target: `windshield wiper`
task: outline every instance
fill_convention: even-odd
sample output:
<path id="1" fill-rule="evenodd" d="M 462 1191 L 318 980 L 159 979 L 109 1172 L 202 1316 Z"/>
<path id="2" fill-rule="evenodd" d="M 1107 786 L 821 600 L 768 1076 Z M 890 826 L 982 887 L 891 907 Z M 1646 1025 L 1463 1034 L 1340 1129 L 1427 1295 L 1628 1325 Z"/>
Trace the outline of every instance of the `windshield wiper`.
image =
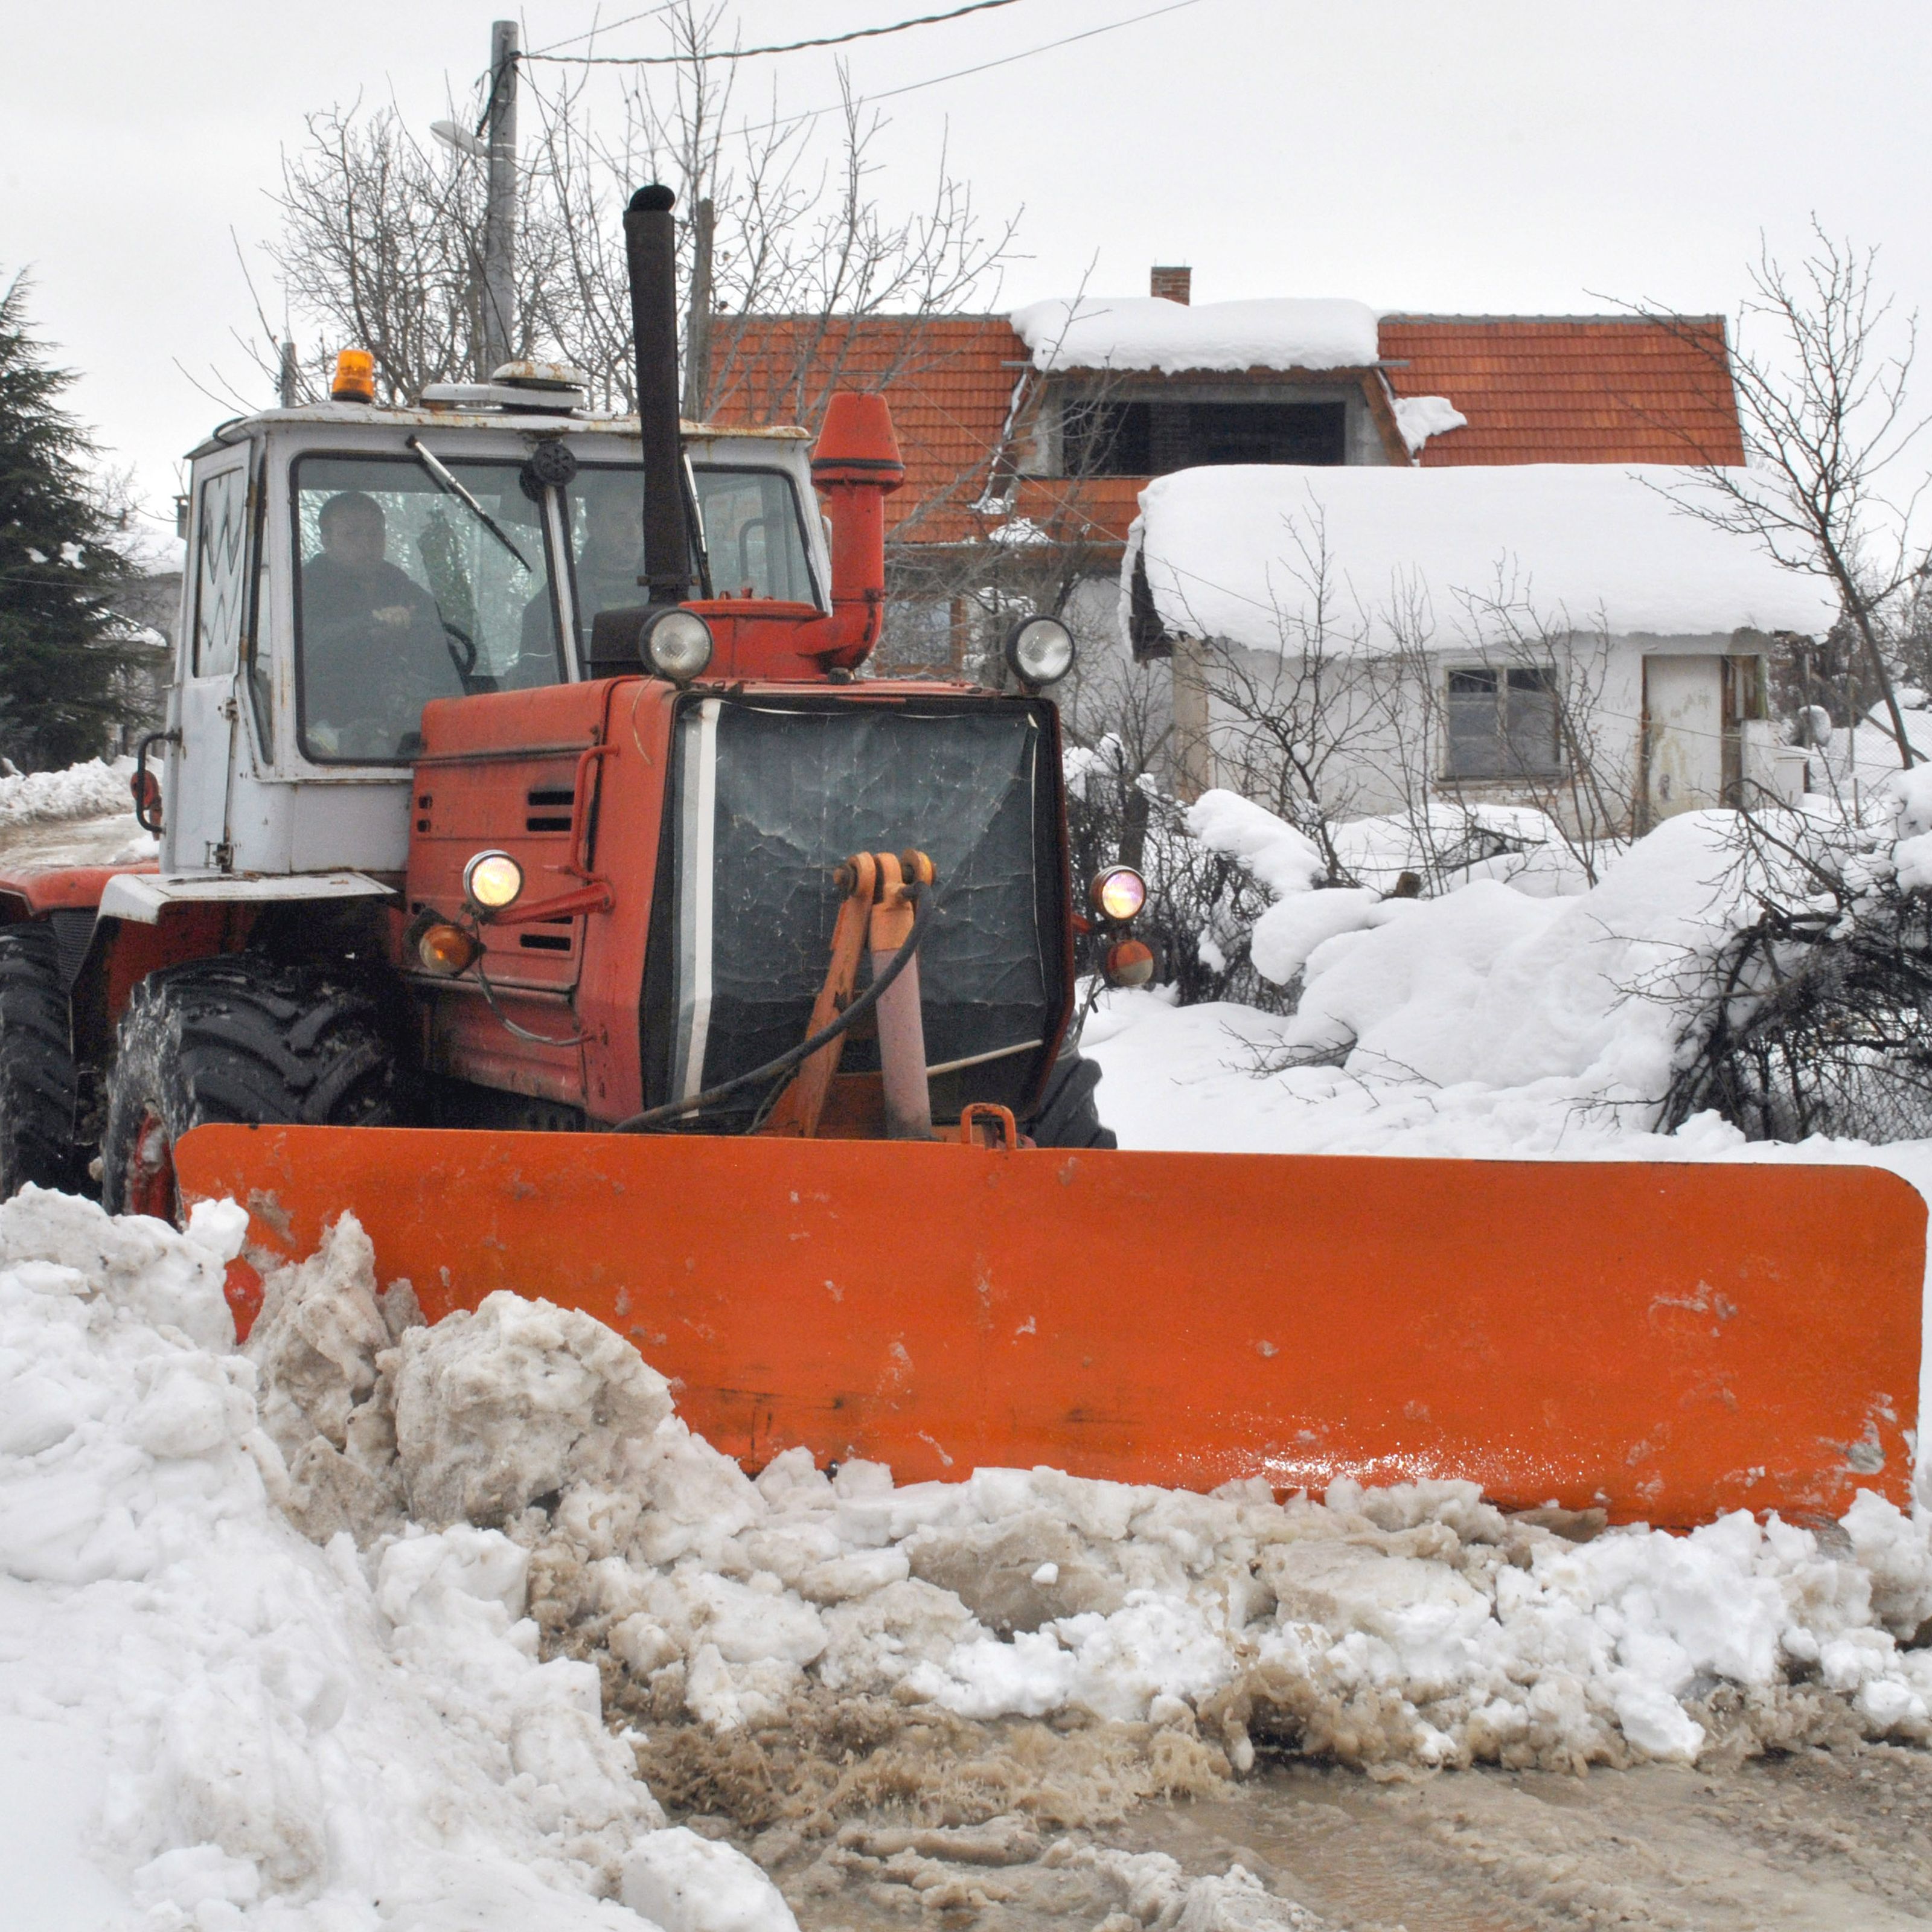
<path id="1" fill-rule="evenodd" d="M 519 563 L 528 574 L 536 575 L 532 566 L 502 529 L 464 485 L 425 447 L 418 436 L 407 438 L 407 446 L 412 450 L 426 472 L 438 487 L 464 505 Z"/>

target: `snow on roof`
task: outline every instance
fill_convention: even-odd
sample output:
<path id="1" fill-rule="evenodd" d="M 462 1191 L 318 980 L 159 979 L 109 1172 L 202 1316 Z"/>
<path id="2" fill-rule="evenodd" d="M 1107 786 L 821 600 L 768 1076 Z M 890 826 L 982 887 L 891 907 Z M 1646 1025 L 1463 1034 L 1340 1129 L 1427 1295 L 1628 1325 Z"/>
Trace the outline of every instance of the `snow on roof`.
<path id="1" fill-rule="evenodd" d="M 1343 299 L 1257 299 L 1189 306 L 1155 297 L 1083 298 L 1040 301 L 1012 312 L 1011 324 L 1032 352 L 1033 365 L 1042 370 L 1072 369 L 1157 370 L 1170 374 L 1184 371 L 1361 368 L 1375 364 L 1379 356 L 1376 311 L 1363 303 Z"/>
<path id="2" fill-rule="evenodd" d="M 1304 636 L 1314 616 L 1314 564 L 1325 556 L 1329 580 L 1327 650 L 1387 648 L 1395 641 L 1390 610 L 1414 587 L 1426 591 L 1438 648 L 1466 645 L 1484 606 L 1500 603 L 1546 626 L 1671 636 L 1727 634 L 1741 628 L 1819 634 L 1834 621 L 1834 603 L 1816 580 L 1780 569 L 1748 539 L 1716 530 L 1676 508 L 1665 491 L 1693 499 L 1699 487 L 1694 470 L 1663 465 L 1566 464 L 1445 468 L 1234 466 L 1186 470 L 1154 480 L 1144 491 L 1124 565 L 1124 585 L 1142 554 L 1155 607 L 1168 633 L 1276 650 Z"/>

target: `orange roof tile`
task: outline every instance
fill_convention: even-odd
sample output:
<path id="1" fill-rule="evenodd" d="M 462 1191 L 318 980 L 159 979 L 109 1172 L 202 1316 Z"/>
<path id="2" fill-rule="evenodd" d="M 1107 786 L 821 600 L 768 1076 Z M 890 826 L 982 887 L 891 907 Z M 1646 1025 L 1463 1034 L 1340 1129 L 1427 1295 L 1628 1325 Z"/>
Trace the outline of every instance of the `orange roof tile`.
<path id="1" fill-rule="evenodd" d="M 966 316 L 929 319 L 886 316 L 818 321 L 786 316 L 721 317 L 713 324 L 712 419 L 722 424 L 799 421 L 815 429 L 826 395 L 837 388 L 883 391 L 888 400 L 908 472 L 903 488 L 886 502 L 888 532 L 902 542 L 956 542 L 982 535 L 988 520 L 969 514 L 987 478 L 1028 352 L 1004 316 Z"/>
<path id="2" fill-rule="evenodd" d="M 1421 455 L 1424 466 L 1538 463 L 1742 463 L 1743 455 L 1722 318 L 1574 317 L 1570 318 L 1385 316 L 1380 324 L 1381 346 L 1388 379 L 1397 396 L 1445 395 L 1468 420 L 1467 427 L 1430 440 Z"/>

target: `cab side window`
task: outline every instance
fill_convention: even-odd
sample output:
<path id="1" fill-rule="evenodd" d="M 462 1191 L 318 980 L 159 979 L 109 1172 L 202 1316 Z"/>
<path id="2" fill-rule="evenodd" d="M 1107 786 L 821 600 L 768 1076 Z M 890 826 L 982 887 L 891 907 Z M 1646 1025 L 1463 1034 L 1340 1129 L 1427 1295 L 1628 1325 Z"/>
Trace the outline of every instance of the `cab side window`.
<path id="1" fill-rule="evenodd" d="M 244 574 L 248 471 L 238 466 L 206 478 L 200 487 L 196 526 L 197 556 L 192 674 L 201 678 L 231 675 L 236 668 L 245 595 Z"/>

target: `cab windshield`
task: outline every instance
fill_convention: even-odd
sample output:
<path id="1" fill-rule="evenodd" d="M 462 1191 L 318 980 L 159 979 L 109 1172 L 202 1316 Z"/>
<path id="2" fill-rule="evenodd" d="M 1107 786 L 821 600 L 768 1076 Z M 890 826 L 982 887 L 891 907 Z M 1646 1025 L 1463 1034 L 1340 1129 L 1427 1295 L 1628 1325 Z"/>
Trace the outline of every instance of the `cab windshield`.
<path id="1" fill-rule="evenodd" d="M 776 470 L 696 466 L 693 472 L 714 595 L 720 598 L 752 598 L 817 604 L 796 498 L 790 478 Z M 592 620 L 601 610 L 634 607 L 644 598 L 638 581 L 641 568 L 642 473 L 638 466 L 600 465 L 581 468 L 566 493 L 574 566 L 578 616 L 586 656 Z"/>
<path id="2" fill-rule="evenodd" d="M 294 466 L 297 562 L 296 628 L 301 740 L 305 755 L 318 762 L 384 763 L 406 761 L 420 748 L 422 706 L 430 699 L 555 683 L 565 679 L 540 508 L 522 490 L 515 462 L 442 461 L 497 529 L 496 532 L 411 458 L 307 456 Z"/>

